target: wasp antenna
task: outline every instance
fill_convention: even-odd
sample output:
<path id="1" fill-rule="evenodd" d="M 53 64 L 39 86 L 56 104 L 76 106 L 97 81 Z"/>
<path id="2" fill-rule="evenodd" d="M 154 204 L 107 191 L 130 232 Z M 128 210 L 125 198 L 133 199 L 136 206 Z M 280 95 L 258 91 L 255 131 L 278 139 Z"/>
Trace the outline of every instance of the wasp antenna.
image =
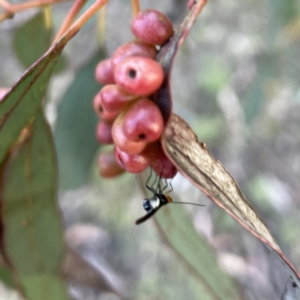
<path id="1" fill-rule="evenodd" d="M 172 203 L 179 204 L 188 204 L 198 206 L 206 206 L 202 204 L 200 204 L 189 202 L 175 201 L 176 202 L 172 201 Z"/>

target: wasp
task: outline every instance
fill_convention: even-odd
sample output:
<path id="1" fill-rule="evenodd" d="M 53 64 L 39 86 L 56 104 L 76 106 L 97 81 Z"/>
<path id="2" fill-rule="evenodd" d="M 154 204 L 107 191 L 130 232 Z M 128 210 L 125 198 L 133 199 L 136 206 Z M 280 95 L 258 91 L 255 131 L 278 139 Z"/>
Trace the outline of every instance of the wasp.
<path id="1" fill-rule="evenodd" d="M 169 185 L 167 180 L 168 179 L 164 179 L 165 184 L 162 188 L 162 180 L 161 176 L 156 175 L 155 179 L 151 186 L 149 186 L 149 182 L 151 177 L 152 177 L 152 169 L 150 169 L 150 174 L 147 180 L 145 185 L 147 189 L 153 193 L 153 196 L 150 198 L 145 198 L 143 202 L 143 206 L 147 214 L 137 220 L 136 220 L 135 224 L 137 225 L 142 223 L 149 219 L 152 216 L 163 206 L 169 203 L 182 204 L 188 204 L 200 206 L 204 206 L 205 205 L 188 202 L 174 202 L 169 194 L 173 191 L 173 187 L 170 181 Z M 167 192 L 166 190 L 170 184 L 170 188 Z M 157 180 L 157 185 L 155 189 L 154 187 Z"/>

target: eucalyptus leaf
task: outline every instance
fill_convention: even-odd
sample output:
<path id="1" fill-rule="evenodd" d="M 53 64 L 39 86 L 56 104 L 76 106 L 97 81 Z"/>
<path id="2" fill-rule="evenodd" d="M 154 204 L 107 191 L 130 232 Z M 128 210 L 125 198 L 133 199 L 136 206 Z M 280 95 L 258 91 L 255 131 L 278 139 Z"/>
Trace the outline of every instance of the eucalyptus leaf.
<path id="1" fill-rule="evenodd" d="M 179 256 L 181 260 L 187 267 L 187 272 L 195 277 L 199 286 L 201 287 L 203 299 L 214 300 L 241 299 L 237 287 L 232 279 L 224 272 L 220 268 L 215 254 L 213 250 L 208 244 L 207 240 L 196 231 L 189 215 L 185 212 L 183 208 L 175 205 L 170 204 L 170 205 L 161 209 L 156 215 L 155 219 L 159 229 L 160 234 L 163 236 L 163 240 L 168 242 Z"/>
<path id="2" fill-rule="evenodd" d="M 53 29 L 50 23 L 50 26 L 46 24 L 45 15 L 43 11 L 41 11 L 34 16 L 21 26 L 17 28 L 14 34 L 13 45 L 17 56 L 25 68 L 29 68 L 35 61 L 47 51 L 51 44 L 52 38 Z M 59 60 L 55 68 L 55 72 L 59 72 L 64 69 L 66 64 L 65 60 L 62 55 Z"/>
<path id="3" fill-rule="evenodd" d="M 65 189 L 71 189 L 76 188 L 83 184 L 87 179 L 89 174 L 91 164 L 99 145 L 96 139 L 96 133 L 97 116 L 93 109 L 93 99 L 96 93 L 100 91 L 101 85 L 96 82 L 94 75 L 96 65 L 100 60 L 104 59 L 104 51 L 101 51 L 92 58 L 91 61 L 78 72 L 74 80 L 66 92 L 58 109 L 58 113 L 55 131 L 55 142 L 57 149 L 59 162 L 60 184 L 60 188 Z"/>
<path id="4" fill-rule="evenodd" d="M 1 242 L 2 256 L 7 258 L 8 264 L 13 266 L 13 270 L 24 294 L 28 300 L 52 299 L 61 300 L 68 299 L 65 282 L 61 276 L 61 265 L 64 251 L 63 232 L 60 212 L 57 205 L 57 163 L 52 134 L 41 109 L 22 133 L 1 168 L 1 185 L 0 196 L 3 213 L 3 227 L 5 232 Z"/>
<path id="5" fill-rule="evenodd" d="M 3 161 L 10 147 L 17 139 L 21 131 L 34 116 L 41 103 L 54 67 L 64 45 L 62 42 L 62 46 L 58 45 L 57 48 L 53 48 L 48 52 L 29 68 L 14 86 L 10 90 L 5 96 L 0 103 L 0 136 L 1 140 L 0 147 L 0 166 Z"/>

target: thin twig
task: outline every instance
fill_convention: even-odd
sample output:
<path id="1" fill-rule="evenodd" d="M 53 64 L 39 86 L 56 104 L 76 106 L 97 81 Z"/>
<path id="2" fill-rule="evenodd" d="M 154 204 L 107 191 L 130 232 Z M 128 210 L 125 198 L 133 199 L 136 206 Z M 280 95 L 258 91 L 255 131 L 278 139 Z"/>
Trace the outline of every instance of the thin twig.
<path id="1" fill-rule="evenodd" d="M 70 1 L 68 0 L 34 0 L 28 2 L 17 4 L 12 5 L 11 8 L 14 13 L 31 8 L 42 7 L 53 4 L 63 2 Z"/>
<path id="2" fill-rule="evenodd" d="M 66 44 L 81 28 L 100 8 L 108 2 L 108 0 L 96 0 L 73 24 L 70 28 L 64 35 L 61 39 L 64 39 L 64 43 L 62 44 Z"/>
<path id="3" fill-rule="evenodd" d="M 134 17 L 139 13 L 140 9 L 140 5 L 139 0 L 131 0 L 132 9 L 133 17 Z"/>
<path id="4" fill-rule="evenodd" d="M 75 0 L 65 19 L 58 32 L 53 42 L 53 44 L 58 41 L 71 25 L 78 14 L 84 5 L 86 4 L 87 0 Z"/>
<path id="5" fill-rule="evenodd" d="M 2 6 L 6 11 L 10 11 L 11 6 L 12 6 L 8 1 L 4 0 L 0 0 L 0 6 Z"/>
<path id="6" fill-rule="evenodd" d="M 0 5 L 3 6 L 6 11 L 4 13 L 0 14 L 0 22 L 4 21 L 5 19 L 12 18 L 16 12 L 19 12 L 27 9 L 39 7 L 42 7 L 57 3 L 69 1 L 70 0 L 35 0 L 17 4 L 10 4 L 4 0 L 0 0 Z"/>

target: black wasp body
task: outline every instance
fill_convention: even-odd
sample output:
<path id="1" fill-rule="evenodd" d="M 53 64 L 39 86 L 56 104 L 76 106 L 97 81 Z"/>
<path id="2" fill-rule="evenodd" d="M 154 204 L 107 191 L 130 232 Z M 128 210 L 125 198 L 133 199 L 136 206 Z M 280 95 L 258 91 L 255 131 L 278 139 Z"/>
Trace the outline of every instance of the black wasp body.
<path id="1" fill-rule="evenodd" d="M 169 183 L 171 189 L 168 191 L 164 192 L 167 188 L 168 187 L 168 183 L 166 179 L 164 179 L 165 183 L 164 187 L 161 186 L 161 180 L 162 182 L 161 176 L 156 175 L 155 179 L 151 186 L 148 185 L 150 179 L 152 174 L 152 170 L 151 168 L 150 175 L 146 182 L 146 188 L 153 193 L 153 197 L 144 199 L 143 206 L 147 214 L 136 221 L 136 224 L 139 224 L 145 221 L 155 214 L 159 208 L 160 209 L 163 206 L 169 203 L 182 204 L 189 204 L 199 206 L 203 206 L 205 205 L 188 202 L 174 202 L 170 196 L 168 194 L 173 191 L 173 188 L 170 181 L 170 185 Z M 158 178 L 156 189 L 154 189 L 155 184 L 157 180 Z"/>
<path id="2" fill-rule="evenodd" d="M 165 181 L 165 185 L 162 189 L 161 184 L 161 177 L 156 175 L 156 177 L 154 181 L 150 187 L 148 184 L 152 174 L 152 170 L 151 169 L 150 175 L 147 180 L 146 184 L 146 188 L 152 192 L 153 193 L 153 197 L 144 199 L 143 206 L 147 214 L 136 221 L 136 224 L 139 224 L 145 221 L 155 214 L 156 211 L 161 207 L 171 202 L 172 202 L 172 198 L 168 195 L 173 189 L 171 183 L 170 185 L 171 189 L 165 193 L 163 192 L 167 189 L 168 185 L 166 178 Z M 153 188 L 157 180 L 158 178 L 158 181 L 156 189 Z"/>

